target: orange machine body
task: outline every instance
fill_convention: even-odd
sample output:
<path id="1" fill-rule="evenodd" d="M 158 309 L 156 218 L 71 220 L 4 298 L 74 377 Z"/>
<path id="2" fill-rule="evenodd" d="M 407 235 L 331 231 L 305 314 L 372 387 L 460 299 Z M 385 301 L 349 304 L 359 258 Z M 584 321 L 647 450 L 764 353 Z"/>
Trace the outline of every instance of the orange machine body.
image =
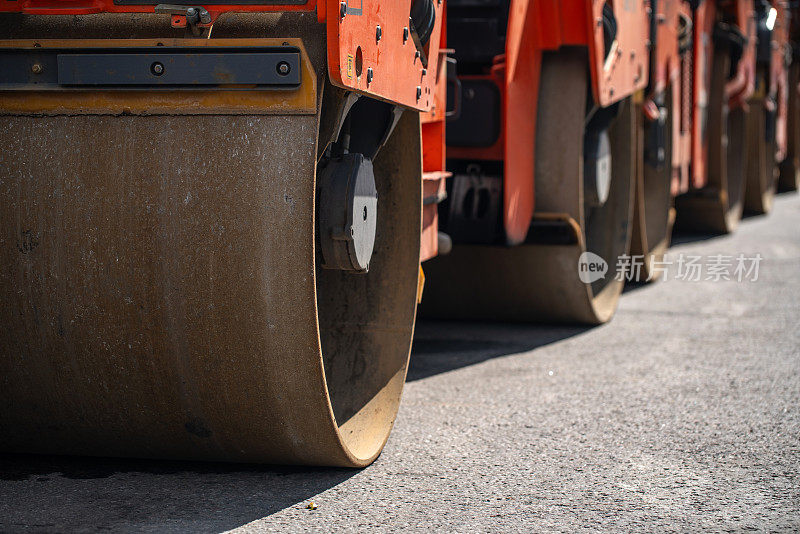
<path id="1" fill-rule="evenodd" d="M 691 50 L 681 51 L 681 23 L 688 33 L 691 23 L 691 10 L 687 4 L 681 0 L 662 0 L 656 3 L 657 11 L 654 22 L 655 34 L 652 38 L 653 47 L 650 58 L 650 87 L 643 106 L 644 120 L 656 120 L 658 111 L 655 101 L 661 97 L 669 99 L 665 104 L 670 106 L 674 115 L 671 132 L 667 132 L 672 137 L 672 194 L 676 195 L 682 190 L 688 189 L 688 179 L 691 160 L 691 117 L 690 113 L 692 97 L 691 80 Z"/>
<path id="2" fill-rule="evenodd" d="M 438 205 L 446 196 L 445 181 L 452 174 L 446 171 L 446 137 L 448 69 L 447 56 L 451 51 L 446 49 L 446 10 L 442 10 L 443 17 L 440 36 L 439 53 L 433 96 L 433 102 L 429 111 L 421 114 L 421 127 L 423 148 L 423 200 L 420 262 L 425 261 L 438 255 Z"/>
<path id="3" fill-rule="evenodd" d="M 774 102 L 777 107 L 776 126 L 775 132 L 776 150 L 775 159 L 781 162 L 787 155 L 787 131 L 789 84 L 786 60 L 791 54 L 790 31 L 791 17 L 788 2 L 784 0 L 772 0 L 771 4 L 777 13 L 771 44 L 772 56 L 770 63 L 769 88 L 770 101 Z"/>
<path id="4" fill-rule="evenodd" d="M 691 166 L 691 177 L 690 184 L 682 183 L 678 193 L 684 192 L 690 188 L 702 188 L 708 183 L 707 172 L 708 144 L 706 137 L 706 114 L 709 98 L 714 50 L 714 28 L 719 20 L 725 18 L 729 24 L 736 26 L 747 39 L 746 45 L 735 74 L 726 86 L 726 92 L 731 108 L 746 106 L 747 99 L 753 94 L 755 85 L 755 52 L 756 38 L 753 5 L 751 0 L 738 0 L 731 2 L 720 0 L 705 0 L 694 13 L 692 69 L 693 87 Z"/>

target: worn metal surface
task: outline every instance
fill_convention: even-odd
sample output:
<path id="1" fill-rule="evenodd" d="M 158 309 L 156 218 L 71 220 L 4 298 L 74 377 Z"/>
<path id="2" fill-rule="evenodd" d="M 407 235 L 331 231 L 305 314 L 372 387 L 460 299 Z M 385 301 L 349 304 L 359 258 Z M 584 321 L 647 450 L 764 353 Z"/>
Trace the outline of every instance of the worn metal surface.
<path id="1" fill-rule="evenodd" d="M 398 157 L 384 162 L 380 187 L 386 202 L 370 274 L 357 279 L 321 272 L 315 289 L 313 192 L 317 117 L 8 117 L 0 128 L 3 145 L 1 189 L 2 215 L 0 290 L 2 298 L 0 345 L 0 427 L 4 428 L 3 450 L 348 465 L 368 464 L 379 452 L 391 426 L 402 386 L 413 326 L 419 234 L 419 168 Z M 404 141 L 418 157 L 418 123 L 408 114 L 392 148 L 399 153 Z M 319 331 L 315 290 L 320 298 Z M 103 131 L 103 143 L 95 143 L 97 131 Z"/>
<path id="2" fill-rule="evenodd" d="M 767 117 L 768 111 L 767 101 L 763 94 L 750 100 L 747 118 L 748 139 L 747 156 L 747 171 L 745 180 L 744 209 L 750 212 L 761 214 L 770 213 L 776 191 L 779 170 L 776 160 L 777 147 L 774 128 L 770 136 L 768 132 Z"/>
<path id="3" fill-rule="evenodd" d="M 800 187 L 800 57 L 796 57 L 789 70 L 789 76 L 787 106 L 787 154 L 780 167 L 779 185 L 780 189 L 795 191 Z"/>
<path id="4" fill-rule="evenodd" d="M 676 198 L 676 226 L 684 230 L 721 233 L 731 233 L 737 228 L 742 215 L 748 143 L 747 126 L 747 114 L 742 108 L 730 109 L 725 87 L 730 71 L 731 53 L 724 47 L 717 47 L 714 51 L 710 95 L 708 102 L 706 140 L 708 148 L 706 187 Z"/>
<path id="5" fill-rule="evenodd" d="M 3 430 L 2 450 L 355 466 L 367 465 L 379 454 L 393 422 L 403 384 L 413 328 L 417 286 L 421 193 L 420 124 L 416 114 L 406 114 L 374 164 L 378 190 L 387 208 L 380 212 L 375 249 L 369 275 L 322 272 L 315 266 L 314 186 L 319 131 L 330 131 L 319 113 L 311 115 L 189 116 L 6 116 L 0 126 L 0 302 L 0 426 Z"/>
<path id="6" fill-rule="evenodd" d="M 681 150 L 673 143 L 678 137 L 673 135 L 673 126 L 680 118 L 674 114 L 677 108 L 673 106 L 672 89 L 666 92 L 665 102 L 666 122 L 664 126 L 665 136 L 665 157 L 660 169 L 650 164 L 644 153 L 645 136 L 649 133 L 647 129 L 648 125 L 640 104 L 635 106 L 635 116 L 637 137 L 636 144 L 637 155 L 635 161 L 636 174 L 635 181 L 634 213 L 631 243 L 631 256 L 642 256 L 642 261 L 640 281 L 651 281 L 660 277 L 661 271 L 656 268 L 657 262 L 661 262 L 669 246 L 675 219 L 671 189 L 675 168 L 673 164 L 676 149 Z M 653 123 L 649 127 L 656 127 Z"/>
<path id="7" fill-rule="evenodd" d="M 633 193 L 633 116 L 631 105 L 625 102 L 611 130 L 613 175 L 610 196 L 604 208 L 584 214 L 583 183 L 583 144 L 586 94 L 588 85 L 585 57 L 580 51 L 570 51 L 546 56 L 541 79 L 536 154 L 536 214 L 549 214 L 579 230 L 574 244 L 554 245 L 525 245 L 510 247 L 455 246 L 451 254 L 426 263 L 427 286 L 420 312 L 430 317 L 443 317 L 521 321 L 562 321 L 594 324 L 607 321 L 613 315 L 623 284 L 613 278 L 613 273 L 593 285 L 583 283 L 578 276 L 578 259 L 587 250 L 599 255 L 614 269 L 618 257 L 628 252 Z"/>

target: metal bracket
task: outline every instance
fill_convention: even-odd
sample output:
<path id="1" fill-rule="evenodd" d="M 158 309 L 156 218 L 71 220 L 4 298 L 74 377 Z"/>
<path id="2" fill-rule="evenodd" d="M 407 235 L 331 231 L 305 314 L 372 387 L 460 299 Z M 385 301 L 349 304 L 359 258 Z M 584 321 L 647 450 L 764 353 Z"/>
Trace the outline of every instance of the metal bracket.
<path id="1" fill-rule="evenodd" d="M 448 122 L 455 121 L 459 119 L 461 115 L 462 89 L 462 84 L 457 74 L 457 62 L 456 58 L 450 57 L 444 54 L 444 59 L 446 62 L 446 70 L 448 90 L 448 97 L 451 93 L 450 88 L 452 88 L 453 104 L 453 109 L 446 109 L 445 116 Z"/>
<path id="2" fill-rule="evenodd" d="M 201 6 L 188 6 L 168 4 L 160 4 L 155 6 L 154 12 L 158 14 L 169 14 L 173 16 L 172 21 L 173 27 L 188 27 L 194 36 L 207 36 L 210 32 L 210 27 L 203 28 L 199 25 L 208 25 L 212 23 L 212 18 L 209 12 Z"/>

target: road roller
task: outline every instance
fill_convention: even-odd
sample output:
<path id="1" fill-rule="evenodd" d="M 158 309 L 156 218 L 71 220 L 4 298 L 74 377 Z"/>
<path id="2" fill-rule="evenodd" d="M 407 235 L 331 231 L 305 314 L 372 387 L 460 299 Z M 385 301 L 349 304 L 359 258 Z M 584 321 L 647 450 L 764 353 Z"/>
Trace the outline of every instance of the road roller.
<path id="1" fill-rule="evenodd" d="M 791 50 L 789 40 L 790 15 L 787 2 L 776 0 L 769 2 L 763 0 L 756 3 L 757 43 L 756 70 L 756 89 L 749 102 L 748 124 L 750 141 L 748 149 L 748 168 L 744 209 L 749 212 L 761 215 L 770 211 L 780 175 L 780 166 L 787 156 L 789 78 L 788 71 L 791 60 Z"/>
<path id="2" fill-rule="evenodd" d="M 761 214 L 769 212 L 781 174 L 791 176 L 794 168 L 789 139 L 796 120 L 790 110 L 790 81 L 791 47 L 789 41 L 791 15 L 789 3 L 781 0 L 755 0 L 731 2 L 702 2 L 695 10 L 695 38 L 709 45 L 695 45 L 694 62 L 695 107 L 692 161 L 692 180 L 688 188 L 682 188 L 677 199 L 679 225 L 685 229 L 727 234 L 735 230 L 743 212 Z"/>
<path id="3" fill-rule="evenodd" d="M 441 125 L 445 111 L 435 88 L 446 86 L 446 52 L 441 46 L 444 4 L 435 0 L 363 1 L 286 0 L 159 3 L 154 0 L 22 0 L 0 4 L 0 229 L 0 356 L 0 450 L 13 451 L 361 467 L 371 463 L 380 452 L 393 425 L 407 369 L 419 290 L 423 199 L 422 112 L 428 131 Z M 434 188 L 445 170 L 429 168 L 424 181 Z"/>
<path id="4" fill-rule="evenodd" d="M 798 70 L 796 4 L 773 0 L 216 0 L 211 4 L 188 0 L 11 0 L 0 3 L 0 419 L 1 451 L 362 467 L 376 460 L 392 429 L 404 384 L 417 311 L 429 318 L 601 324 L 612 318 L 626 280 L 654 280 L 675 226 L 703 232 L 734 232 L 744 209 L 767 212 L 775 188 L 798 188 Z M 640 257 L 636 273 L 620 260 Z"/>
<path id="5" fill-rule="evenodd" d="M 590 281 L 579 279 L 578 261 L 590 253 L 609 263 L 629 252 L 634 204 L 637 145 L 635 118 L 642 91 L 648 86 L 650 3 L 572 0 L 558 2 L 449 0 L 447 8 L 447 46 L 455 50 L 459 99 L 447 127 L 447 198 L 439 204 L 439 226 L 452 245 L 451 253 L 431 259 L 424 267 L 426 286 L 420 310 L 427 317 L 524 321 L 561 321 L 599 324 L 611 318 L 624 283 L 614 275 Z"/>
<path id="6" fill-rule="evenodd" d="M 693 49 L 690 73 L 693 96 L 691 103 L 692 128 L 690 178 L 680 189 L 676 200 L 677 216 L 676 225 L 686 230 L 716 233 L 730 233 L 736 229 L 743 213 L 746 176 L 748 137 L 747 120 L 747 102 L 754 90 L 754 65 L 756 40 L 753 1 L 743 0 L 734 2 L 707 0 L 693 5 Z"/>

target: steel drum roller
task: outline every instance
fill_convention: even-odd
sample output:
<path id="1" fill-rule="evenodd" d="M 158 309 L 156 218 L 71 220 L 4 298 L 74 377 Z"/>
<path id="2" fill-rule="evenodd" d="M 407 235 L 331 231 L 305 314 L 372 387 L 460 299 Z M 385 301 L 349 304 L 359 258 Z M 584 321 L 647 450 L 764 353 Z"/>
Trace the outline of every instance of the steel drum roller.
<path id="1" fill-rule="evenodd" d="M 366 466 L 378 456 L 392 427 L 405 377 L 415 317 L 420 230 L 421 168 L 419 115 L 405 112 L 373 164 L 380 201 L 374 250 L 367 275 L 321 269 L 315 217 L 316 164 L 330 130 L 322 96 L 326 88 L 324 68 L 319 75 L 317 113 L 218 115 L 207 109 L 202 115 L 9 115 L 0 120 L 0 325 L 0 428 L 4 429 L 0 449 L 12 451 L 350 466 Z M 324 37 L 304 37 L 310 50 L 324 49 Z"/>

